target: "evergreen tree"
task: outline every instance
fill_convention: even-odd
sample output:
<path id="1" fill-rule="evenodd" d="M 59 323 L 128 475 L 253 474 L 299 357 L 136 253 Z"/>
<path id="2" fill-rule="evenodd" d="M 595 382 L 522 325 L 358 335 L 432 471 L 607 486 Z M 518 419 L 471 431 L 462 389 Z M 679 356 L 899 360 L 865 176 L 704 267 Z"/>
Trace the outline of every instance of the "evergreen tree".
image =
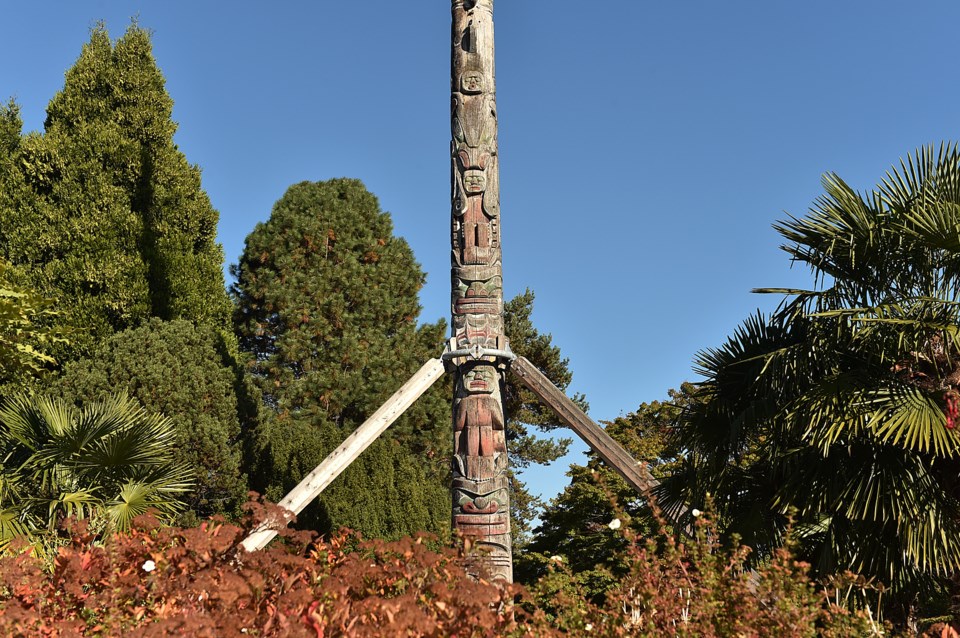
<path id="1" fill-rule="evenodd" d="M 67 365 L 62 376 L 52 384 L 52 392 L 80 407 L 116 391 L 124 391 L 150 412 L 166 415 L 175 430 L 179 457 L 191 468 L 195 477 L 195 487 L 184 500 L 200 518 L 215 513 L 234 513 L 246 497 L 246 481 L 240 470 L 242 427 L 249 428 L 256 416 L 249 411 L 250 402 L 238 402 L 238 396 L 248 395 L 229 343 L 218 331 L 208 327 L 196 327 L 183 319 L 166 322 L 154 318 L 138 328 L 125 331 L 111 337 L 90 357 Z"/>
<path id="2" fill-rule="evenodd" d="M 629 568 L 625 555 L 627 541 L 618 526 L 631 526 L 639 535 L 647 537 L 660 534 L 659 523 L 652 519 L 648 499 L 630 486 L 591 451 L 587 465 L 570 465 L 570 483 L 544 510 L 532 541 L 517 561 L 517 580 L 532 582 L 547 572 L 551 556 L 561 555 L 572 578 L 594 599 L 599 599 Z M 657 479 L 664 477 L 676 466 L 678 452 L 669 442 L 673 425 L 684 410 L 699 402 L 696 386 L 684 382 L 679 390 L 669 390 L 669 400 L 641 404 L 636 411 L 603 424 L 607 433 L 637 460 L 646 464 Z"/>
<path id="3" fill-rule="evenodd" d="M 250 452 L 255 487 L 278 500 L 389 397 L 424 361 L 441 353 L 445 337 L 444 322 L 415 327 L 420 308 L 416 297 L 425 277 L 404 240 L 393 237 L 389 215 L 380 212 L 376 199 L 355 179 L 293 185 L 275 206 L 270 220 L 250 234 L 239 266 L 235 268 L 236 327 L 242 350 L 253 355 L 251 368 L 270 414 Z M 450 406 L 452 391 L 449 380 L 438 383 L 420 399 L 329 488 L 303 522 L 325 530 L 345 524 L 378 537 L 426 528 L 441 534 L 448 534 L 450 513 L 449 468 L 452 443 Z M 512 464 L 549 463 L 565 453 L 569 440 L 542 440 L 529 431 L 529 425 L 546 432 L 560 424 L 529 392 L 508 379 L 506 407 Z M 536 331 L 530 320 L 534 295 L 529 291 L 505 304 L 505 323 L 514 351 L 527 357 L 563 389 L 570 383 L 569 366 L 549 337 Z M 514 478 L 514 531 L 521 541 L 537 511 L 538 501 Z"/>
<path id="4" fill-rule="evenodd" d="M 222 275 L 222 250 L 215 240 L 218 215 L 200 185 L 200 170 L 188 163 L 173 141 L 172 100 L 165 91 L 164 79 L 153 58 L 149 33 L 134 24 L 114 45 L 103 27 L 96 28 L 74 66 L 67 72 L 64 87 L 48 105 L 44 134 L 19 135 L 21 123 L 14 104 L 0 112 L 0 255 L 18 267 L 36 291 L 60 301 L 65 322 L 80 329 L 64 358 L 81 355 L 114 332 L 137 325 L 147 317 L 176 318 L 227 328 L 230 310 Z"/>
<path id="5" fill-rule="evenodd" d="M 9 395 L 11 390 L 23 386 L 49 372 L 56 362 L 47 352 L 52 345 L 65 342 L 64 336 L 42 324 L 45 319 L 53 317 L 56 313 L 51 307 L 52 303 L 29 290 L 12 284 L 9 266 L 0 260 L 0 400 Z"/>
<path id="6" fill-rule="evenodd" d="M 11 99 L 8 103 L 0 107 L 0 174 L 4 174 L 11 169 L 12 157 L 19 144 L 23 124 L 20 114 L 19 106 Z"/>
<path id="7" fill-rule="evenodd" d="M 420 309 L 416 296 L 425 278 L 406 241 L 393 236 L 390 216 L 380 210 L 377 200 L 358 180 L 336 179 L 325 182 L 294 184 L 276 204 L 270 218 L 249 235 L 239 265 L 235 267 L 236 329 L 242 350 L 251 354 L 250 371 L 264 398 L 267 413 L 251 451 L 254 485 L 275 501 L 294 486 L 426 361 L 440 352 L 446 329 L 444 323 L 415 325 Z M 440 383 L 419 400 L 393 427 L 354 462 L 301 517 L 301 522 L 324 531 L 346 525 L 372 536 L 396 536 L 422 529 L 449 534 L 450 501 L 448 482 L 451 442 L 449 385 Z"/>
<path id="8" fill-rule="evenodd" d="M 528 540 L 530 525 L 543 505 L 540 499 L 529 493 L 525 485 L 512 471 L 529 467 L 531 463 L 546 465 L 566 454 L 571 439 L 541 437 L 537 433 L 548 433 L 559 427 L 564 427 L 550 408 L 543 406 L 531 391 L 508 375 L 504 406 L 507 421 L 506 429 L 511 468 L 511 514 L 515 548 L 520 549 Z M 566 390 L 572 379 L 568 358 L 563 358 L 559 347 L 553 345 L 551 335 L 538 333 L 531 319 L 535 294 L 528 289 L 504 304 L 505 332 L 510 340 L 511 349 L 519 356 L 524 356 L 542 372 L 562 391 Z M 585 412 L 588 407 L 584 396 L 576 394 L 573 398 Z M 531 425 L 536 431 L 530 431 Z"/>

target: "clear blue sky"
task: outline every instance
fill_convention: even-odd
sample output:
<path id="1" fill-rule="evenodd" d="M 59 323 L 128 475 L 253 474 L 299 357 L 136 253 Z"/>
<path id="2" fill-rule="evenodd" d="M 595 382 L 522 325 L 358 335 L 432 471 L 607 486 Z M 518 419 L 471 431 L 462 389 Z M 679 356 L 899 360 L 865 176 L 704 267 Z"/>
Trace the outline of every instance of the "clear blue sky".
<path id="1" fill-rule="evenodd" d="M 960 85 L 956 80 L 956 41 L 960 4 L 954 0 L 804 0 L 645 2 L 634 0 L 576 1 L 498 0 L 496 21 L 505 291 L 507 298 L 529 287 L 537 294 L 534 319 L 572 361 L 573 390 L 586 393 L 594 419 L 612 419 L 694 377 L 690 363 L 697 350 L 718 345 L 755 307 L 771 308 L 775 300 L 750 294 L 751 287 L 807 285 L 807 273 L 791 268 L 770 225 L 788 212 L 801 215 L 820 192 L 819 175 L 834 170 L 860 190 L 876 184 L 890 165 L 920 145 L 958 137 Z M 236 262 L 246 236 L 291 183 L 342 176 L 360 177 L 393 215 L 397 233 L 407 238 L 430 277 L 421 297 L 427 321 L 449 315 L 449 6 L 448 2 L 328 1 L 249 2 L 62 0 L 8 3 L 0 27 L 0 98 L 16 97 L 29 130 L 41 128 L 45 109 L 98 19 L 119 37 L 134 16 L 154 33 L 154 51 L 176 105 L 177 141 L 190 161 L 203 167 L 203 184 L 221 215 L 220 236 L 229 263 Z M 562 487 L 567 463 L 584 461 L 580 450 L 554 468 L 526 473 L 534 488 L 552 494 Z"/>

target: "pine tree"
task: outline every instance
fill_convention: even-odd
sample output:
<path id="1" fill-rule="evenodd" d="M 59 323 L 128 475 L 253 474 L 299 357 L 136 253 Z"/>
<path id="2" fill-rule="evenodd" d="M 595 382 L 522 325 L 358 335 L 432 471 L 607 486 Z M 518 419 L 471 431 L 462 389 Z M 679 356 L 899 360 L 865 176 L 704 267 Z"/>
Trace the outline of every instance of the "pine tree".
<path id="1" fill-rule="evenodd" d="M 242 350 L 253 355 L 251 370 L 262 393 L 270 416 L 259 432 L 251 457 L 255 486 L 276 500 L 295 485 L 429 358 L 440 354 L 445 340 L 445 322 L 415 326 L 420 310 L 416 295 L 425 278 L 406 242 L 393 236 L 389 215 L 380 212 L 376 199 L 355 179 L 293 185 L 275 206 L 270 219 L 249 235 L 239 266 L 235 268 L 236 327 Z M 381 537 L 424 528 L 445 535 L 450 529 L 449 461 L 452 442 L 450 403 L 452 390 L 448 381 L 438 383 L 416 403 L 322 495 L 321 504 L 303 521 L 325 530 L 344 524 Z M 554 415 L 508 377 L 507 406 L 511 461 L 517 467 L 551 462 L 565 453 L 569 439 L 554 441 L 537 437 L 528 427 L 547 432 L 559 425 Z M 530 320 L 534 294 L 529 291 L 505 304 L 505 325 L 514 350 L 532 361 L 563 389 L 572 379 L 567 362 L 548 336 L 538 333 Z M 521 542 L 536 514 L 539 500 L 528 493 L 523 482 L 514 477 L 514 527 Z"/>
<path id="2" fill-rule="evenodd" d="M 616 532 L 620 525 L 629 525 L 642 537 L 657 535 L 661 532 L 659 523 L 652 519 L 647 498 L 638 493 L 592 452 L 586 466 L 572 465 L 568 473 L 571 482 L 544 509 L 533 539 L 518 560 L 517 577 L 524 582 L 532 582 L 549 571 L 550 556 L 562 555 L 569 576 L 591 597 L 598 599 L 630 568 L 625 561 L 626 540 L 622 533 Z M 607 433 L 625 448 L 638 461 L 647 463 L 655 477 L 662 478 L 676 466 L 678 451 L 669 444 L 669 436 L 676 421 L 684 409 L 701 401 L 694 385 L 684 382 L 679 390 L 669 390 L 669 400 L 641 404 L 636 411 L 603 424 Z"/>
<path id="3" fill-rule="evenodd" d="M 507 420 L 506 428 L 511 467 L 511 500 L 512 528 L 515 548 L 520 549 L 528 542 L 531 523 L 536 519 L 543 502 L 527 490 L 525 484 L 512 471 L 529 467 L 531 463 L 546 465 L 565 455 L 572 439 L 564 437 L 558 438 L 538 436 L 543 433 L 549 433 L 563 426 L 551 409 L 542 405 L 531 391 L 507 374 L 507 389 L 505 393 L 504 409 Z M 551 335 L 541 333 L 535 328 L 531 319 L 535 294 L 528 289 L 504 304 L 504 325 L 512 350 L 519 356 L 524 356 L 542 372 L 561 390 L 566 390 L 572 380 L 568 359 L 563 357 L 559 347 L 553 345 Z M 577 395 L 573 398 L 585 412 L 588 408 L 584 395 Z"/>
<path id="4" fill-rule="evenodd" d="M 235 324 L 242 351 L 252 354 L 250 371 L 264 398 L 267 416 L 254 441 L 254 486 L 278 500 L 388 398 L 425 360 L 440 353 L 446 328 L 443 322 L 416 327 L 420 308 L 416 296 L 425 278 L 406 241 L 393 236 L 391 217 L 380 210 L 377 200 L 358 180 L 336 179 L 325 182 L 295 184 L 276 204 L 269 220 L 253 229 L 234 274 L 238 280 L 233 289 L 237 304 Z M 372 536 L 392 537 L 423 529 L 446 535 L 449 531 L 448 459 L 451 445 L 449 391 L 442 382 L 425 395 L 326 490 L 316 506 L 305 511 L 300 521 L 323 531 L 346 525 Z"/>
<path id="5" fill-rule="evenodd" d="M 173 102 L 165 90 L 163 77 L 154 60 L 148 32 L 133 24 L 114 45 L 103 27 L 95 28 L 74 66 L 67 72 L 64 87 L 49 103 L 43 134 L 19 135 L 20 120 L 14 105 L 0 113 L 0 256 L 15 264 L 39 293 L 60 300 L 64 321 L 76 329 L 66 360 L 84 354 L 112 333 L 137 325 L 148 317 L 175 318 L 226 328 L 229 320 L 229 305 L 222 274 L 222 250 L 215 240 L 218 215 L 201 187 L 199 168 L 190 165 L 174 143 Z"/>

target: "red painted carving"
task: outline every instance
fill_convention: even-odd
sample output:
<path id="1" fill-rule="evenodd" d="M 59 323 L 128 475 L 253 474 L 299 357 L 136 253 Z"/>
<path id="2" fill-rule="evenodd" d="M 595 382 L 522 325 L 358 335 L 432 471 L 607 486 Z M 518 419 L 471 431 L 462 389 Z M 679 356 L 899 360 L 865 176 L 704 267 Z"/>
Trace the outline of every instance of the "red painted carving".
<path id="1" fill-rule="evenodd" d="M 478 536 L 482 537 L 509 534 L 509 520 L 507 514 L 484 515 L 471 515 L 462 514 L 454 516 L 455 523 L 463 534 L 469 536 Z"/>
<path id="2" fill-rule="evenodd" d="M 503 338 L 501 253 L 496 101 L 493 68 L 493 0 L 452 0 L 453 34 L 451 121 L 452 143 L 452 313 L 453 341 L 457 349 L 498 348 Z M 495 577 L 512 580 L 512 545 L 510 536 L 507 455 L 501 394 L 502 370 L 491 356 L 478 360 L 465 358 L 454 362 L 457 366 L 454 402 L 453 525 L 460 532 L 473 538 L 477 546 L 487 551 L 479 559 Z"/>

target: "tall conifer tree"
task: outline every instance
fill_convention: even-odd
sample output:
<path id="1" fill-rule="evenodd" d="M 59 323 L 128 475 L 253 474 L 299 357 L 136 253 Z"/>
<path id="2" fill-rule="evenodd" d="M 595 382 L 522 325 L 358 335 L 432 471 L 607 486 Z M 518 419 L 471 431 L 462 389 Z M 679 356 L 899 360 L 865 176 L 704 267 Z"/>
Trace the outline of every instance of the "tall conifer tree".
<path id="1" fill-rule="evenodd" d="M 445 334 L 444 322 L 416 326 L 420 308 L 416 297 L 425 277 L 407 242 L 393 235 L 389 214 L 380 211 L 377 199 L 357 180 L 337 179 L 324 182 L 296 184 L 277 202 L 269 220 L 253 229 L 235 273 L 236 327 L 242 350 L 251 354 L 251 371 L 263 394 L 268 414 L 251 453 L 257 461 L 253 483 L 276 501 L 371 414 L 428 358 L 440 352 Z M 448 458 L 449 448 L 449 388 L 439 383 L 351 466 L 301 518 L 322 530 L 347 525 L 370 535 L 389 537 L 424 529 L 443 534 L 449 530 Z"/>
<path id="2" fill-rule="evenodd" d="M 200 169 L 189 164 L 174 142 L 173 102 L 165 90 L 164 79 L 154 60 L 149 33 L 135 24 L 114 44 L 103 27 L 95 29 L 74 66 L 67 72 L 64 87 L 49 104 L 43 134 L 28 134 L 18 139 L 9 132 L 19 121 L 14 108 L 6 107 L 0 134 L 3 190 L 0 194 L 0 255 L 21 268 L 39 292 L 61 300 L 64 320 L 77 328 L 68 358 L 88 352 L 111 333 L 138 325 L 147 317 L 180 318 L 225 329 L 228 324 L 229 304 L 223 281 L 221 248 L 215 241 L 218 216 L 200 185 Z"/>
<path id="3" fill-rule="evenodd" d="M 270 220 L 252 231 L 235 272 L 235 324 L 242 351 L 251 354 L 251 371 L 264 397 L 268 416 L 248 454 L 254 486 L 275 501 L 296 484 L 406 380 L 427 358 L 439 356 L 445 339 L 445 323 L 415 325 L 420 309 L 416 296 L 425 278 L 406 241 L 393 236 L 390 218 L 358 180 L 340 179 L 295 185 L 275 204 Z M 450 383 L 438 383 L 420 399 L 320 497 L 320 503 L 300 519 L 323 530 L 346 525 L 376 536 L 392 536 L 425 528 L 443 534 L 449 532 Z M 565 452 L 567 442 L 538 438 L 527 426 L 546 432 L 560 424 L 529 393 L 510 382 L 507 401 L 512 458 L 518 467 L 553 461 Z M 534 295 L 528 291 L 505 304 L 505 324 L 515 351 L 526 356 L 563 389 L 572 379 L 567 363 L 548 335 L 540 334 L 530 322 Z M 511 486 L 515 497 L 514 530 L 523 538 L 540 502 L 514 476 Z"/>

